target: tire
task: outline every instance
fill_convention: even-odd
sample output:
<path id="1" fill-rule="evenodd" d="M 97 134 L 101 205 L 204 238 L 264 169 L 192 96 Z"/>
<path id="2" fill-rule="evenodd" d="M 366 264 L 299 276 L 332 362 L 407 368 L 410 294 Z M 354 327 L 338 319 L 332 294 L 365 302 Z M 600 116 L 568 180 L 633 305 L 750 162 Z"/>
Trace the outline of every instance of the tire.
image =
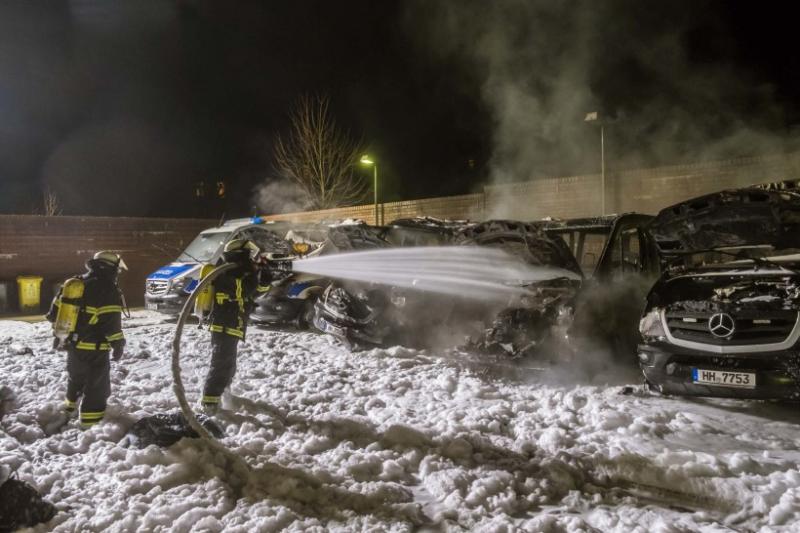
<path id="1" fill-rule="evenodd" d="M 298 317 L 298 329 L 303 330 L 309 330 L 314 329 L 313 322 L 316 311 L 315 308 L 315 302 L 316 298 L 312 297 L 304 301 L 303 307 Z"/>

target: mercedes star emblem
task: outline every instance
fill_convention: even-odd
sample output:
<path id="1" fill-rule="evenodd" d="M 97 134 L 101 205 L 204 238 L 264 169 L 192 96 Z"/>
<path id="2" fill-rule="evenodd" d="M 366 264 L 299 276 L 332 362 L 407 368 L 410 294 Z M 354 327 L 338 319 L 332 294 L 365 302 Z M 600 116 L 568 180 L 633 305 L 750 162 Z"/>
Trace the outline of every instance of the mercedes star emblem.
<path id="1" fill-rule="evenodd" d="M 728 338 L 735 332 L 735 321 L 729 314 L 723 313 L 718 313 L 711 316 L 708 323 L 709 330 L 715 337 L 722 338 Z"/>

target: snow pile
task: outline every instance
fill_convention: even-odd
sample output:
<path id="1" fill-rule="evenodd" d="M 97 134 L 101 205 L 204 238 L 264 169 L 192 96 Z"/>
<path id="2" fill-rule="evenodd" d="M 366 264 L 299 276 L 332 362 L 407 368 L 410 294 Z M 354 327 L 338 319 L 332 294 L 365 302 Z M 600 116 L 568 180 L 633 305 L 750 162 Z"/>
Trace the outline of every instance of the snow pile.
<path id="1" fill-rule="evenodd" d="M 48 324 L 0 324 L 0 397 L 7 398 L 0 426 L 0 463 L 37 488 L 60 511 L 46 527 L 57 531 L 148 530 L 170 527 L 175 531 L 300 531 L 359 530 L 408 531 L 426 525 L 476 531 L 652 531 L 790 529 L 800 520 L 800 417 L 794 407 L 760 403 L 662 398 L 641 393 L 620 396 L 620 387 L 548 385 L 546 376 L 533 383 L 502 382 L 480 375 L 444 356 L 397 347 L 352 354 L 323 335 L 252 331 L 241 351 L 232 393 L 223 399 L 226 410 L 216 418 L 226 435 L 219 441 L 232 453 L 223 453 L 196 439 L 184 439 L 170 447 L 124 448 L 120 443 L 128 429 L 141 417 L 175 410 L 169 363 L 173 324 L 163 323 L 157 314 L 139 313 L 125 323 L 128 346 L 126 357 L 112 368 L 112 397 L 106 422 L 84 432 L 63 421 L 60 409 L 66 377 L 63 353 L 52 351 Z M 188 397 L 198 398 L 209 355 L 208 334 L 191 327 L 185 332 L 182 362 Z"/>

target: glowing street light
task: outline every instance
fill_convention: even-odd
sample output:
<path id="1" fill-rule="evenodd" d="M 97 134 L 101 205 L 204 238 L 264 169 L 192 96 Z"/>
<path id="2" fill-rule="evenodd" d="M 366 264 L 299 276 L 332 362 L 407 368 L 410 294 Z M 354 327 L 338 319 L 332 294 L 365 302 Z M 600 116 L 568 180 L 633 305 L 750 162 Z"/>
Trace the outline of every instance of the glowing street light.
<path id="1" fill-rule="evenodd" d="M 606 197 L 605 174 L 604 143 L 604 125 L 599 116 L 599 112 L 595 111 L 586 114 L 584 121 L 587 122 L 595 122 L 600 128 L 601 159 L 601 214 L 606 215 Z"/>
<path id="2" fill-rule="evenodd" d="M 379 225 L 378 197 L 378 177 L 377 164 L 371 159 L 369 155 L 365 154 L 360 158 L 360 163 L 366 166 L 373 166 L 373 186 L 374 200 L 375 220 L 375 224 Z"/>

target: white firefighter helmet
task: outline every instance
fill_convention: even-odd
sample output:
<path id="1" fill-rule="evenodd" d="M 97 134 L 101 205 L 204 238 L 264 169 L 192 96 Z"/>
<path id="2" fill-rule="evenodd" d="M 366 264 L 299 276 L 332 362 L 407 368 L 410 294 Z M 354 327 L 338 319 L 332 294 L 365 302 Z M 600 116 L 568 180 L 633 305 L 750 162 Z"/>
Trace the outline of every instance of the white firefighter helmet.
<path id="1" fill-rule="evenodd" d="M 127 266 L 119 254 L 109 251 L 101 251 L 94 254 L 93 259 L 99 261 L 109 264 L 121 270 L 127 271 L 128 267 Z"/>
<path id="2" fill-rule="evenodd" d="M 234 257 L 237 255 L 243 256 L 246 254 L 250 259 L 254 259 L 259 254 L 260 250 L 251 240 L 241 239 L 233 239 L 227 242 L 223 248 L 224 256 L 226 257 Z"/>

